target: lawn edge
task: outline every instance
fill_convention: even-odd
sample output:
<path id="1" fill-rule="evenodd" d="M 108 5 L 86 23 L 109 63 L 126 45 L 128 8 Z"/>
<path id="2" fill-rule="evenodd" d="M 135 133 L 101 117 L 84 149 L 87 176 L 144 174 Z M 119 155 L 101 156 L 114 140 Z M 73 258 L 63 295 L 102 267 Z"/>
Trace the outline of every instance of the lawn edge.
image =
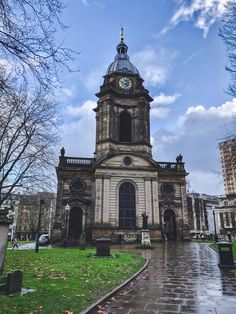
<path id="1" fill-rule="evenodd" d="M 110 298 L 120 290 L 123 288 L 139 275 L 142 271 L 144 271 L 149 264 L 150 263 L 150 259 L 146 259 L 146 261 L 143 267 L 137 272 L 132 276 L 129 278 L 124 282 L 118 286 L 94 303 L 87 308 L 78 313 L 81 314 L 88 314 L 90 313 L 97 308 L 99 304 L 103 303 L 108 299 Z"/>

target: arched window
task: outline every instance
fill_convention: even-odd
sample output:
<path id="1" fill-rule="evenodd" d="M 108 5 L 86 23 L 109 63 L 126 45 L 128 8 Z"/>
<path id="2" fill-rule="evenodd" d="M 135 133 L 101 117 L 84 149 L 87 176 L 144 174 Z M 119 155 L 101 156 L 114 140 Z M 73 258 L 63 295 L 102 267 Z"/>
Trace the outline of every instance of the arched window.
<path id="1" fill-rule="evenodd" d="M 119 227 L 122 228 L 135 228 L 136 226 L 136 208 L 135 193 L 135 189 L 133 185 L 129 182 L 126 182 L 122 183 L 119 189 Z"/>
<path id="2" fill-rule="evenodd" d="M 130 114 L 126 111 L 124 111 L 120 114 L 119 125 L 119 140 L 123 142 L 131 142 L 131 118 Z"/>

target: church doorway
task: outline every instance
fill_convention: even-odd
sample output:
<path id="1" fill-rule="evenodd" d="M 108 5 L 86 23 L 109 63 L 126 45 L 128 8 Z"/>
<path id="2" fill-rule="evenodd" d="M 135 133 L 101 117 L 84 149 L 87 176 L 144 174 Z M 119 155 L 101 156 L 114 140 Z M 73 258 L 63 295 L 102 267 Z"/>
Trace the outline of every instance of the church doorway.
<path id="1" fill-rule="evenodd" d="M 170 209 L 166 209 L 164 213 L 164 230 L 168 241 L 169 240 L 176 240 L 176 220 L 175 213 Z"/>
<path id="2" fill-rule="evenodd" d="M 81 209 L 82 208 L 75 207 L 73 208 L 72 208 L 70 212 L 69 223 L 68 235 L 69 239 L 78 240 L 82 232 L 82 221 L 83 213 Z"/>
<path id="3" fill-rule="evenodd" d="M 136 203 L 135 188 L 133 184 L 129 182 L 125 182 L 123 183 L 122 183 L 119 189 L 119 227 L 121 228 L 132 229 L 136 227 Z"/>

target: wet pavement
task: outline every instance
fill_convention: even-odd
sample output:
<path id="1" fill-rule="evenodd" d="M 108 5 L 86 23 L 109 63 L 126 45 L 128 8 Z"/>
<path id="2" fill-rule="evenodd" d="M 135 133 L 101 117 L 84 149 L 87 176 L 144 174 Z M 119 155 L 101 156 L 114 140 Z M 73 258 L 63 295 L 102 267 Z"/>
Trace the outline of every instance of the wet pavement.
<path id="1" fill-rule="evenodd" d="M 29 242 L 31 243 L 26 243 L 18 246 L 18 249 L 14 249 L 17 250 L 31 250 L 35 249 L 35 244 L 36 246 L 35 242 Z M 51 245 L 47 245 L 49 246 L 39 246 L 39 249 L 42 249 L 51 248 Z M 8 248 L 8 250 L 12 250 L 12 248 Z"/>
<path id="2" fill-rule="evenodd" d="M 218 253 L 209 248 L 209 244 L 189 243 L 173 243 L 169 242 L 165 243 L 156 244 L 154 249 L 150 250 L 142 250 L 140 253 L 145 257 L 151 260 L 148 270 L 144 272 L 136 282 L 129 287 L 124 289 L 103 305 L 100 313 L 125 314 L 132 313 L 141 314 L 146 312 L 159 314 L 164 313 L 195 313 L 236 314 L 236 270 L 220 270 L 218 267 Z M 119 249 L 123 250 L 124 246 Z"/>

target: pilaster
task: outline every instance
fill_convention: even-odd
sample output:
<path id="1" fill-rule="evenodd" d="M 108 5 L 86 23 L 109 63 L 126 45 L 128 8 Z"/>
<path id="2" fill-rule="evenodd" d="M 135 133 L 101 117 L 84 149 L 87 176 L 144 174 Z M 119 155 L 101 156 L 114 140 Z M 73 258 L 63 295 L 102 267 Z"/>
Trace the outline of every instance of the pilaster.
<path id="1" fill-rule="evenodd" d="M 109 207 L 110 189 L 110 177 L 108 176 L 106 176 L 104 177 L 103 190 L 103 223 L 109 223 Z"/>
<path id="2" fill-rule="evenodd" d="M 100 177 L 96 177 L 95 185 L 96 189 L 96 193 L 95 210 L 95 223 L 101 223 L 102 217 L 102 201 L 103 197 L 102 188 L 102 178 L 99 176 Z"/>

